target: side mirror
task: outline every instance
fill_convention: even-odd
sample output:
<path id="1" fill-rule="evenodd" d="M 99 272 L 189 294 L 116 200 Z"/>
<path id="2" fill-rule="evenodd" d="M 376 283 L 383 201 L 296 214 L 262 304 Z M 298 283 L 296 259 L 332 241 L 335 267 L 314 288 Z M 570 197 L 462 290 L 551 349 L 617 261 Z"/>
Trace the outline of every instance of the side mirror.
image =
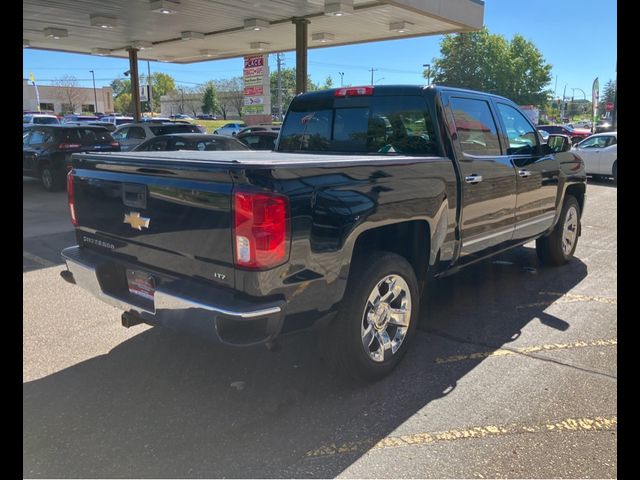
<path id="1" fill-rule="evenodd" d="M 565 135 L 553 134 L 548 137 L 547 141 L 547 145 L 550 147 L 551 153 L 555 153 L 566 152 L 570 150 L 572 145 L 571 138 Z"/>

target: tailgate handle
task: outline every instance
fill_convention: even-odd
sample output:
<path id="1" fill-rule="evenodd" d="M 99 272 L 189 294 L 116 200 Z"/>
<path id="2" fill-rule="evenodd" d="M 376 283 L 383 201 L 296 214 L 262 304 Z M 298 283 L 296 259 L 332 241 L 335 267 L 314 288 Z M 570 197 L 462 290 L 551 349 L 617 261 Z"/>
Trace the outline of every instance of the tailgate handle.
<path id="1" fill-rule="evenodd" d="M 147 204 L 147 192 L 146 185 L 134 184 L 126 184 L 125 182 L 122 186 L 122 198 L 124 205 L 132 207 L 141 208 L 146 208 Z"/>

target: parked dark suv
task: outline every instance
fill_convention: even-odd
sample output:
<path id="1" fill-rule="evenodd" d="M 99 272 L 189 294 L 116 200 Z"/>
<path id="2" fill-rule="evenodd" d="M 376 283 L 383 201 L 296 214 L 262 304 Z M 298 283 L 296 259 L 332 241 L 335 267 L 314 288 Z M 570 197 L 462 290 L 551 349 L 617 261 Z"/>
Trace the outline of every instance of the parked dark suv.
<path id="1" fill-rule="evenodd" d="M 104 127 L 90 126 L 40 125 L 23 127 L 23 175 L 40 179 L 44 188 L 48 191 L 55 191 L 64 188 L 66 174 L 70 168 L 71 153 L 95 151 L 99 152 L 120 151 L 120 145 Z"/>

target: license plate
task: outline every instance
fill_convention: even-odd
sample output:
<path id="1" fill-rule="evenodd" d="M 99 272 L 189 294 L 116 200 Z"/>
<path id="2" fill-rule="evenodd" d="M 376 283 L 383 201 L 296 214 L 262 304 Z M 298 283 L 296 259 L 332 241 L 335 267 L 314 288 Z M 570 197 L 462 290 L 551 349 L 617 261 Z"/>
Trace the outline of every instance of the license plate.
<path id="1" fill-rule="evenodd" d="M 154 300 L 155 284 L 153 277 L 144 272 L 130 269 L 126 269 L 126 274 L 129 292 L 146 299 L 152 301 Z"/>

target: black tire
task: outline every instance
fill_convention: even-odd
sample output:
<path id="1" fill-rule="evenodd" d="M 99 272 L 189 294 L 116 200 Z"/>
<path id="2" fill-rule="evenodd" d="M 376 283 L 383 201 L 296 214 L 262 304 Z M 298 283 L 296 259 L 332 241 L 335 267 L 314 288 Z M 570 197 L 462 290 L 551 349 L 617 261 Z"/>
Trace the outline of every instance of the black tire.
<path id="1" fill-rule="evenodd" d="M 579 235 L 581 230 L 580 221 L 580 208 L 577 199 L 571 195 L 566 195 L 559 219 L 551 234 L 547 236 L 541 237 L 536 240 L 536 249 L 539 260 L 543 265 L 552 266 L 560 266 L 565 264 L 572 258 L 577 246 Z M 572 215 L 576 215 L 576 228 L 571 230 L 575 235 L 572 246 L 567 253 L 563 248 L 563 236 L 566 221 L 569 211 L 572 211 Z"/>
<path id="2" fill-rule="evenodd" d="M 352 265 L 347 290 L 337 317 L 320 333 L 320 348 L 324 360 L 335 373 L 363 382 L 379 380 L 390 373 L 404 356 L 415 333 L 418 321 L 419 303 L 419 293 L 418 284 L 414 270 L 405 258 L 393 253 L 376 251 L 367 253 L 366 261 L 357 261 Z M 377 344 L 386 355 L 383 361 L 374 361 L 364 345 L 362 330 L 365 321 L 365 311 L 369 306 L 369 296 L 374 294 L 374 289 L 389 275 L 402 278 L 408 287 L 410 304 L 408 327 L 404 337 L 396 351 L 382 349 L 382 345 L 372 331 L 373 342 L 368 347 Z M 394 335 L 399 331 L 399 327 L 392 325 L 387 327 L 391 333 L 385 329 L 389 336 Z M 397 306 L 396 300 L 407 297 L 401 294 L 389 304 Z"/>
<path id="3" fill-rule="evenodd" d="M 61 190 L 64 184 L 64 176 L 59 171 L 55 169 L 48 163 L 43 163 L 40 168 L 40 177 L 41 183 L 44 189 L 49 192 L 52 192 Z"/>
<path id="4" fill-rule="evenodd" d="M 617 160 L 616 160 L 613 165 L 612 172 L 614 184 L 618 185 L 617 184 Z"/>

